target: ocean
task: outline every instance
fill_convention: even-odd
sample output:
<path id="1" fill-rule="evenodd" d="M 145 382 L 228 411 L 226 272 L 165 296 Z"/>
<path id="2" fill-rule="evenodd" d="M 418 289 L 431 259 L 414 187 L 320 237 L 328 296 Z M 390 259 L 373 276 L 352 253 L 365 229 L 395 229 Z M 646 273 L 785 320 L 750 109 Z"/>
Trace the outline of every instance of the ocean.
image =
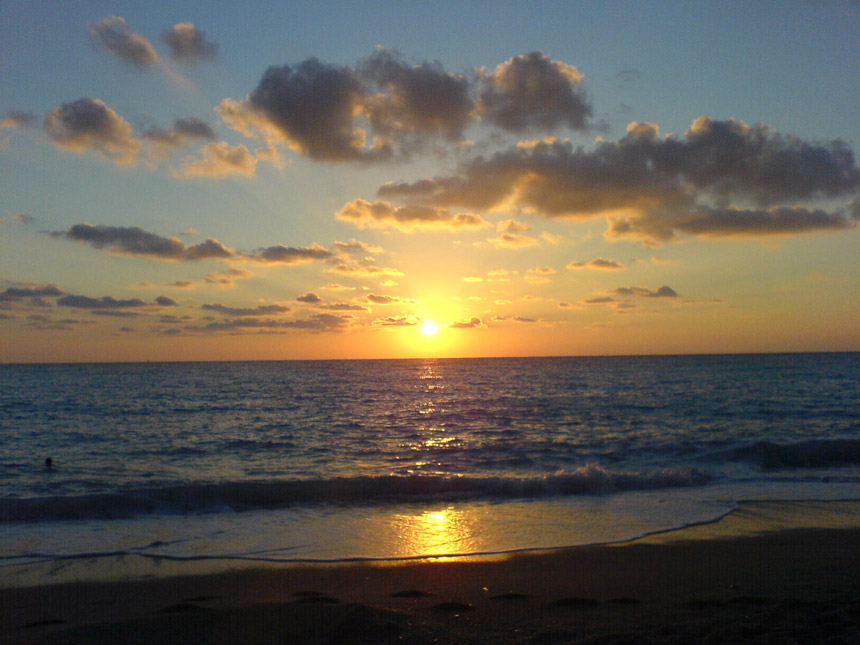
<path id="1" fill-rule="evenodd" d="M 105 561 L 131 575 L 176 562 L 229 566 L 291 562 L 384 560 L 488 554 L 622 541 L 720 519 L 746 501 L 860 500 L 860 353 L 812 354 L 177 363 L 0 365 L 0 584 L 15 584 L 38 571 L 42 583 L 79 562 L 76 577 Z"/>

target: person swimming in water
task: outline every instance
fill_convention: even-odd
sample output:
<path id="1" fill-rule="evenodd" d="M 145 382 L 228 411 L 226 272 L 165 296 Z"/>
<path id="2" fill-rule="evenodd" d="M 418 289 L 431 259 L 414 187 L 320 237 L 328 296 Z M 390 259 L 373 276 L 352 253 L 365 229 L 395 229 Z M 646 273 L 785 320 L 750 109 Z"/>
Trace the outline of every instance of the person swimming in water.
<path id="1" fill-rule="evenodd" d="M 44 465 L 45 465 L 45 469 L 49 470 L 53 469 L 53 461 L 51 457 L 47 457 L 45 460 Z"/>

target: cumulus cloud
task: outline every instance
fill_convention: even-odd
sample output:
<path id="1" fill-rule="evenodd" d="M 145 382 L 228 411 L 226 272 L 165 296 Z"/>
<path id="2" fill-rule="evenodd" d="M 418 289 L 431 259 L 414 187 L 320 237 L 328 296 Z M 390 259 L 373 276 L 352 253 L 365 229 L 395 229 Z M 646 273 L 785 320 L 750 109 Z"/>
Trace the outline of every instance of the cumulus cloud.
<path id="1" fill-rule="evenodd" d="M 168 306 L 172 307 L 174 306 L 178 306 L 178 303 L 174 300 L 166 296 L 161 295 L 163 296 L 159 296 L 155 299 L 155 303 L 161 306 Z"/>
<path id="2" fill-rule="evenodd" d="M 623 269 L 624 265 L 619 263 L 614 260 L 599 257 L 589 261 L 573 261 L 566 265 L 566 268 L 574 270 L 579 269 L 610 270 L 616 270 Z"/>
<path id="3" fill-rule="evenodd" d="M 0 293 L 0 303 L 5 302 L 16 302 L 31 298 L 56 297 L 64 295 L 64 292 L 55 285 L 51 284 L 25 284 L 25 285 L 10 287 Z"/>
<path id="4" fill-rule="evenodd" d="M 370 303 L 380 305 L 384 305 L 402 303 L 414 303 L 414 300 L 403 298 L 396 296 L 381 294 L 376 294 L 370 293 L 365 296 L 364 301 Z"/>
<path id="5" fill-rule="evenodd" d="M 266 331 L 275 332 L 293 330 L 301 330 L 315 332 L 333 332 L 343 330 L 353 322 L 354 317 L 350 315 L 339 315 L 324 313 L 313 314 L 306 319 L 285 321 L 249 317 L 233 319 L 211 323 L 205 326 L 205 330 L 239 332 L 246 330 L 251 331 Z"/>
<path id="6" fill-rule="evenodd" d="M 22 128 L 31 125 L 36 119 L 35 115 L 29 112 L 17 110 L 11 110 L 5 114 L 7 115 L 0 117 L 0 129 L 15 128 Z"/>
<path id="7" fill-rule="evenodd" d="M 490 225 L 483 218 L 473 213 L 459 213 L 453 214 L 446 208 L 418 206 L 396 207 L 387 202 L 379 200 L 371 203 L 361 198 L 348 203 L 336 213 L 335 218 L 352 223 L 360 228 L 380 228 L 393 227 L 404 232 L 410 232 L 417 228 L 444 230 L 479 229 Z"/>
<path id="8" fill-rule="evenodd" d="M 176 178 L 184 179 L 193 178 L 211 178 L 220 179 L 228 176 L 237 175 L 251 177 L 255 175 L 258 161 L 245 145 L 232 146 L 225 142 L 207 143 L 202 149 L 200 158 L 188 156 L 180 169 L 172 169 L 171 174 Z"/>
<path id="9" fill-rule="evenodd" d="M 140 69 L 145 69 L 157 63 L 159 59 L 150 41 L 144 37 L 131 31 L 124 18 L 117 16 L 111 16 L 89 25 L 89 34 L 93 42 L 119 58 L 124 62 Z"/>
<path id="10" fill-rule="evenodd" d="M 317 304 L 323 302 L 323 299 L 317 294 L 312 292 L 308 292 L 301 295 L 296 298 L 297 301 L 302 302 L 309 304 Z"/>
<path id="11" fill-rule="evenodd" d="M 170 57 L 179 63 L 192 64 L 207 60 L 213 60 L 217 57 L 218 47 L 216 43 L 208 41 L 202 31 L 197 29 L 193 23 L 184 22 L 175 24 L 172 29 L 163 31 L 160 39 L 170 48 Z"/>
<path id="12" fill-rule="evenodd" d="M 131 126 L 101 100 L 85 97 L 72 102 L 65 103 L 49 111 L 44 121 L 44 130 L 53 143 L 61 148 L 81 154 L 91 151 L 119 164 L 128 165 L 135 161 L 141 148 L 141 142 L 133 136 Z"/>
<path id="13" fill-rule="evenodd" d="M 735 120 L 718 121 L 706 116 L 696 119 L 683 137 L 661 136 L 656 124 L 631 123 L 625 136 L 616 142 L 598 140 L 593 151 L 574 147 L 569 141 L 544 141 L 527 148 L 515 147 L 487 157 L 480 156 L 462 164 L 456 175 L 419 180 L 413 183 L 384 184 L 377 195 L 403 201 L 410 205 L 488 209 L 513 206 L 548 217 L 588 218 L 602 215 L 610 219 L 609 237 L 629 236 L 652 243 L 677 239 L 681 235 L 768 235 L 844 229 L 855 226 L 854 205 L 860 184 L 860 174 L 851 151 L 842 141 L 816 143 L 777 132 L 762 124 L 750 126 Z M 811 209 L 800 201 L 847 198 L 852 202 L 830 211 Z"/>
<path id="14" fill-rule="evenodd" d="M 97 249 L 106 249 L 116 254 L 148 257 L 161 260 L 183 260 L 228 259 L 233 257 L 233 251 L 216 240 L 208 238 L 205 242 L 187 246 L 176 237 L 166 237 L 145 231 L 137 227 L 120 227 L 84 224 L 75 224 L 65 231 L 52 233 L 52 237 L 60 237 L 88 244 Z"/>
<path id="15" fill-rule="evenodd" d="M 388 137 L 401 135 L 405 132 L 439 136 L 451 139 L 460 139 L 463 130 L 472 118 L 474 104 L 470 94 L 470 82 L 464 75 L 446 72 L 438 62 L 408 65 L 395 50 L 378 49 L 359 66 L 358 73 L 372 87 L 382 91 L 376 94 L 363 97 L 363 107 L 374 131 Z"/>
<path id="16" fill-rule="evenodd" d="M 353 264 L 342 262 L 332 265 L 327 271 L 353 277 L 372 278 L 387 276 L 404 276 L 402 272 L 396 269 L 388 267 L 382 267 L 370 264 L 363 263 Z"/>
<path id="17" fill-rule="evenodd" d="M 309 262 L 316 260 L 324 260 L 332 257 L 333 253 L 315 242 L 311 247 L 297 247 L 278 245 L 262 248 L 251 254 L 244 256 L 249 259 L 260 263 L 292 265 Z"/>
<path id="18" fill-rule="evenodd" d="M 592 110 L 581 87 L 583 76 L 574 66 L 558 61 L 551 60 L 541 52 L 532 52 L 528 54 L 514 57 L 498 66 L 493 74 L 486 76 L 480 98 L 479 107 L 484 119 L 503 129 L 518 132 L 539 129 L 552 129 L 563 125 L 580 130 L 586 129 Z"/>
<path id="19" fill-rule="evenodd" d="M 281 305 L 274 304 L 270 305 L 259 305 L 255 307 L 245 308 L 238 308 L 223 305 L 219 303 L 213 304 L 204 304 L 200 307 L 206 310 L 233 317 L 240 318 L 258 316 L 282 314 L 290 312 L 291 308 Z"/>
<path id="20" fill-rule="evenodd" d="M 466 321 L 457 321 L 451 322 L 448 326 L 449 328 L 458 329 L 478 328 L 482 328 L 486 327 L 486 326 L 479 317 L 473 317 Z"/>
<path id="21" fill-rule="evenodd" d="M 189 141 L 200 140 L 212 140 L 216 138 L 216 134 L 210 125 L 198 117 L 192 117 L 175 120 L 172 128 L 155 128 L 143 133 L 142 137 L 158 147 L 163 148 L 178 148 L 186 145 Z"/>
<path id="22" fill-rule="evenodd" d="M 372 326 L 387 327 L 414 326 L 420 324 L 421 319 L 412 315 L 404 315 L 400 316 L 394 316 L 378 318 L 371 323 Z"/>
<path id="23" fill-rule="evenodd" d="M 57 304 L 64 307 L 94 310 L 111 309 L 124 309 L 141 307 L 146 306 L 146 302 L 139 298 L 120 300 L 114 298 L 110 296 L 104 296 L 100 298 L 96 298 L 80 295 L 73 295 L 65 295 L 57 299 Z"/>
<path id="24" fill-rule="evenodd" d="M 379 254 L 384 253 L 384 249 L 380 246 L 368 244 L 357 240 L 354 238 L 347 242 L 335 241 L 333 245 L 337 251 L 350 254 L 355 253 Z"/>
<path id="25" fill-rule="evenodd" d="M 655 291 L 644 287 L 620 287 L 613 289 L 610 293 L 620 296 L 634 296 L 648 298 L 675 298 L 679 297 L 676 291 L 669 286 L 663 285 Z"/>
<path id="26" fill-rule="evenodd" d="M 272 66 L 265 71 L 256 88 L 243 100 L 225 99 L 217 109 L 226 123 L 241 133 L 272 143 L 284 143 L 299 153 L 320 161 L 377 162 L 405 156 L 432 141 L 462 142 L 465 129 L 478 120 L 510 132 L 566 126 L 581 130 L 587 128 L 591 108 L 581 88 L 582 76 L 572 65 L 550 59 L 538 51 L 511 59 L 491 73 L 481 70 L 464 73 L 447 72 L 439 62 L 408 63 L 396 50 L 379 48 L 354 66 L 341 66 L 310 58 L 295 65 Z"/>

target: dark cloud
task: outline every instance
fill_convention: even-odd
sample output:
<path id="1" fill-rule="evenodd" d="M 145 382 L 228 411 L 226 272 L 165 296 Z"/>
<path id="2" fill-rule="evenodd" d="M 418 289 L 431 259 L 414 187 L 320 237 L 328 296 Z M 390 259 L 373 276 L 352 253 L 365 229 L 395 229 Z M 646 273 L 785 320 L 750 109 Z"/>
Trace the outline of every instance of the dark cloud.
<path id="1" fill-rule="evenodd" d="M 119 164 L 131 164 L 136 160 L 141 147 L 141 142 L 133 136 L 131 126 L 101 100 L 85 97 L 72 102 L 65 103 L 49 111 L 44 120 L 44 129 L 49 138 L 59 147 L 81 154 L 91 151 Z"/>
<path id="2" fill-rule="evenodd" d="M 65 293 L 56 286 L 52 284 L 44 285 L 33 285 L 21 287 L 10 287 L 0 293 L 0 302 L 14 302 L 23 300 L 27 298 L 56 297 L 61 296 Z"/>
<path id="3" fill-rule="evenodd" d="M 244 317 L 281 314 L 290 312 L 291 308 L 281 305 L 260 305 L 256 307 L 248 308 L 234 308 L 217 303 L 215 304 L 202 304 L 201 308 L 207 310 L 238 318 Z"/>
<path id="4" fill-rule="evenodd" d="M 352 69 L 321 63 L 317 58 L 310 58 L 295 66 L 270 67 L 264 74 L 257 87 L 248 97 L 247 108 L 256 112 L 292 146 L 313 159 L 331 161 L 348 161 L 377 160 L 391 156 L 388 146 L 367 147 L 365 133 L 356 129 L 354 119 L 362 100 L 363 88 Z"/>
<path id="5" fill-rule="evenodd" d="M 358 304 L 341 302 L 339 303 L 332 303 L 320 305 L 320 308 L 332 311 L 371 311 L 368 307 Z"/>
<path id="6" fill-rule="evenodd" d="M 537 321 L 536 319 L 518 316 L 514 316 L 514 320 L 518 322 L 527 323 L 536 323 Z"/>
<path id="7" fill-rule="evenodd" d="M 218 49 L 217 44 L 206 39 L 204 32 L 197 29 L 193 23 L 183 22 L 175 25 L 172 29 L 163 31 L 160 38 L 170 48 L 170 56 L 173 60 L 187 64 L 192 64 L 202 61 L 217 59 Z"/>
<path id="8" fill-rule="evenodd" d="M 612 290 L 611 293 L 621 296 L 633 296 L 649 298 L 677 298 L 678 294 L 670 287 L 663 285 L 654 291 L 644 287 L 619 287 Z"/>
<path id="9" fill-rule="evenodd" d="M 17 110 L 11 110 L 5 114 L 7 115 L 0 117 L 0 129 L 13 128 L 22 128 L 31 125 L 36 119 L 35 115 L 29 112 Z"/>
<path id="10" fill-rule="evenodd" d="M 477 317 L 472 317 L 469 321 L 457 321 L 453 322 L 448 325 L 451 328 L 457 329 L 474 328 L 481 328 L 485 327 L 481 319 Z"/>
<path id="11" fill-rule="evenodd" d="M 249 259 L 263 263 L 292 265 L 317 260 L 324 260 L 332 257 L 333 253 L 316 243 L 309 247 L 295 247 L 280 245 L 272 246 L 260 249 L 254 253 L 246 256 Z"/>
<path id="12" fill-rule="evenodd" d="M 67 231 L 51 233 L 55 237 L 61 237 L 89 244 L 98 249 L 108 248 L 111 252 L 125 255 L 142 256 L 163 260 L 182 260 L 227 259 L 233 257 L 233 252 L 215 239 L 208 239 L 204 242 L 188 246 L 176 237 L 165 237 L 144 231 L 137 227 L 129 227 L 95 226 L 87 223 L 72 225 Z"/>
<path id="13" fill-rule="evenodd" d="M 377 193 L 382 197 L 401 199 L 412 205 L 490 209 L 507 203 L 547 216 L 588 218 L 603 214 L 610 218 L 609 236 L 629 235 L 649 242 L 675 239 L 679 234 L 706 235 L 761 235 L 852 228 L 854 224 L 853 206 L 827 211 L 809 209 L 796 202 L 819 199 L 854 198 L 860 188 L 860 174 L 852 153 L 843 142 L 815 143 L 775 132 L 763 124 L 750 126 L 734 120 L 720 121 L 700 116 L 682 138 L 660 136 L 654 124 L 631 123 L 626 136 L 616 142 L 599 141 L 591 151 L 573 147 L 570 142 L 549 140 L 510 149 L 486 158 L 480 156 L 462 165 L 457 175 L 382 186 Z"/>
<path id="14" fill-rule="evenodd" d="M 308 292 L 297 297 L 296 300 L 300 302 L 311 304 L 317 304 L 323 302 L 323 299 L 318 295 L 312 292 Z"/>
<path id="15" fill-rule="evenodd" d="M 56 300 L 59 306 L 74 308 L 95 310 L 112 309 L 121 309 L 134 308 L 146 306 L 146 302 L 138 298 L 123 300 L 118 300 L 110 296 L 106 296 L 99 298 L 95 298 L 79 295 L 64 295 Z"/>
<path id="16" fill-rule="evenodd" d="M 446 72 L 438 62 L 408 65 L 397 52 L 392 50 L 378 49 L 359 66 L 359 74 L 373 87 L 378 88 L 381 92 L 363 99 L 364 109 L 374 131 L 386 136 L 398 136 L 405 132 L 439 136 L 454 140 L 460 138 L 464 129 L 473 118 L 474 103 L 470 95 L 470 82 L 465 76 Z"/>
<path id="17" fill-rule="evenodd" d="M 89 33 L 92 41 L 127 63 L 141 69 L 145 69 L 158 62 L 158 56 L 149 40 L 142 36 L 131 31 L 123 17 L 112 16 L 89 25 Z"/>
<path id="18" fill-rule="evenodd" d="M 519 132 L 533 129 L 566 126 L 581 130 L 587 128 L 591 108 L 581 88 L 582 75 L 573 66 L 549 59 L 539 51 L 516 57 L 498 66 L 494 73 L 480 71 L 464 74 L 447 72 L 438 62 L 407 63 L 397 51 L 381 48 L 350 68 L 309 58 L 296 65 L 272 66 L 264 73 L 256 88 L 242 101 L 226 99 L 216 109 L 228 125 L 247 136 L 259 138 L 269 143 L 285 143 L 301 154 L 317 160 L 375 162 L 407 157 L 416 149 L 434 141 L 462 142 L 465 128 L 479 120 L 508 131 Z"/>
<path id="19" fill-rule="evenodd" d="M 623 269 L 625 266 L 619 263 L 614 260 L 610 260 L 600 257 L 590 261 L 572 261 L 567 266 L 568 269 L 584 269 L 607 270 L 616 270 Z"/>
<path id="20" fill-rule="evenodd" d="M 310 316 L 306 319 L 290 321 L 266 320 L 251 318 L 240 318 L 220 322 L 210 323 L 204 329 L 218 331 L 253 330 L 266 330 L 275 331 L 292 329 L 321 332 L 341 331 L 350 325 L 354 319 L 351 315 L 343 316 L 324 313 L 318 313 Z"/>
<path id="21" fill-rule="evenodd" d="M 485 86 L 481 93 L 479 105 L 484 119 L 505 130 L 520 132 L 538 129 L 553 129 L 563 125 L 580 130 L 586 129 L 592 109 L 581 87 L 583 77 L 574 66 L 551 60 L 541 52 L 534 52 L 514 57 L 497 67 L 494 73 L 484 79 Z"/>
<path id="22" fill-rule="evenodd" d="M 378 200 L 372 203 L 362 199 L 357 199 L 348 203 L 336 213 L 335 218 L 355 224 L 360 228 L 378 228 L 393 227 L 405 232 L 410 232 L 417 228 L 458 230 L 463 229 L 479 229 L 489 225 L 483 218 L 473 213 L 461 213 L 453 214 L 446 208 L 419 206 L 396 207 L 387 202 Z"/>
<path id="23" fill-rule="evenodd" d="M 178 303 L 174 300 L 166 296 L 158 296 L 155 300 L 156 303 L 161 306 L 168 306 L 172 307 L 174 306 L 178 306 Z"/>
<path id="24" fill-rule="evenodd" d="M 197 117 L 190 117 L 175 120 L 172 129 L 156 128 L 143 133 L 142 137 L 162 146 L 173 148 L 182 147 L 189 141 L 198 140 L 212 140 L 216 138 L 216 134 L 209 124 Z"/>

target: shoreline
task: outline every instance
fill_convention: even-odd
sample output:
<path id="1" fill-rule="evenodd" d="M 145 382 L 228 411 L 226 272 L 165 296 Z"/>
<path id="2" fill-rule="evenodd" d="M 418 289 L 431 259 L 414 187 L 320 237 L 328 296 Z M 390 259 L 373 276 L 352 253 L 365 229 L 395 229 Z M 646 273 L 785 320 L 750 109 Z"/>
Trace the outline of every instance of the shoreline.
<path id="1" fill-rule="evenodd" d="M 390 562 L 347 562 L 311 565 L 295 564 L 114 582 L 82 582 L 0 589 L 0 633 L 11 642 L 308 642 L 498 642 L 502 643 L 643 640 L 658 642 L 712 639 L 716 642 L 735 642 L 773 637 L 785 642 L 808 642 L 850 637 L 860 633 L 860 535 L 856 502 L 804 503 L 763 502 L 744 505 L 716 522 L 613 545 L 596 545 L 492 557 Z"/>

